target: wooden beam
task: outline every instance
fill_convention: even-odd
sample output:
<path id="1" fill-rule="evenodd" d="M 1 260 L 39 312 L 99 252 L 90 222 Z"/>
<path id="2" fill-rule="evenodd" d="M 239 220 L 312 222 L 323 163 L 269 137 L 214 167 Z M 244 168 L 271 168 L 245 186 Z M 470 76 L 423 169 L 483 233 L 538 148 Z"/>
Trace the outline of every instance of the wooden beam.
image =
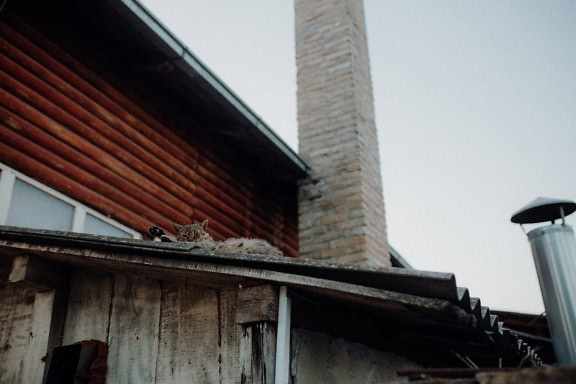
<path id="1" fill-rule="evenodd" d="M 42 362 L 43 358 L 50 350 L 49 346 L 50 326 L 52 322 L 55 291 L 51 290 L 37 293 L 35 298 L 32 321 L 28 346 L 23 357 L 22 361 L 25 367 L 22 371 L 22 382 L 37 383 L 41 382 L 44 374 L 45 366 Z"/>
<path id="2" fill-rule="evenodd" d="M 48 324 L 48 331 L 47 344 L 45 349 L 46 353 L 51 353 L 55 347 L 62 345 L 62 336 L 64 329 L 68 300 L 68 292 L 63 289 L 55 289 L 50 291 L 37 293 L 36 297 L 36 301 L 43 298 L 50 301 L 51 307 L 47 310 L 51 311 L 49 320 L 45 323 L 42 317 L 38 318 L 41 322 L 41 326 L 46 327 Z M 46 378 L 49 366 L 47 364 L 44 368 L 43 377 Z M 36 323 L 36 311 L 34 323 Z"/>
<path id="3" fill-rule="evenodd" d="M 278 313 L 278 287 L 270 284 L 243 288 L 238 291 L 238 301 L 236 319 L 238 324 L 243 324 L 266 321 L 276 322 Z"/>
<path id="4" fill-rule="evenodd" d="M 14 258 L 12 268 L 9 277 L 10 284 L 18 284 L 38 290 L 49 289 L 58 289 L 67 290 L 68 284 L 68 275 L 67 268 L 61 264 L 56 262 L 33 256 L 25 255 L 19 255 Z"/>
<path id="5" fill-rule="evenodd" d="M 254 255 L 236 255 L 228 257 L 201 250 L 191 249 L 184 254 L 174 254 L 172 250 L 157 249 L 154 256 L 136 255 L 131 256 L 99 250 L 64 248 L 57 253 L 52 247 L 45 257 L 53 257 L 64 262 L 116 270 L 135 273 L 142 273 L 164 279 L 170 276 L 176 278 L 197 278 L 219 282 L 239 282 L 249 280 L 284 285 L 299 291 L 368 308 L 373 310 L 393 313 L 412 312 L 422 314 L 435 315 L 434 319 L 442 318 L 444 322 L 450 322 L 453 326 L 477 327 L 477 318 L 446 300 L 424 297 L 354 284 L 295 274 L 242 266 L 243 261 L 254 261 Z M 18 243 L 11 241 L 9 247 L 29 250 L 48 251 L 45 246 L 26 243 Z M 4 244 L 0 239 L 0 247 Z M 262 256 L 263 261 L 267 258 Z"/>

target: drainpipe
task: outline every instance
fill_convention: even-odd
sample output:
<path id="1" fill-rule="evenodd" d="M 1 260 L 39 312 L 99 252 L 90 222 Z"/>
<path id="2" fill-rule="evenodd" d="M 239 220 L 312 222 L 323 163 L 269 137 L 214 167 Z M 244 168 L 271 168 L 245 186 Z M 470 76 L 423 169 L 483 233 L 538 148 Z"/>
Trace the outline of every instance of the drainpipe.
<path id="1" fill-rule="evenodd" d="M 576 365 L 576 243 L 572 227 L 565 223 L 565 217 L 576 210 L 576 202 L 543 198 L 538 198 L 513 215 L 511 221 L 519 224 L 536 223 L 551 221 L 550 225 L 534 229 L 527 234 L 531 247 L 542 294 L 551 336 L 556 357 L 560 365 Z M 561 224 L 555 224 L 556 219 L 561 219 Z"/>
<path id="2" fill-rule="evenodd" d="M 287 287 L 281 285 L 279 295 L 279 303 L 278 314 L 276 347 L 275 370 L 275 384 L 289 384 L 290 341 L 291 319 L 291 301 L 287 293 Z"/>

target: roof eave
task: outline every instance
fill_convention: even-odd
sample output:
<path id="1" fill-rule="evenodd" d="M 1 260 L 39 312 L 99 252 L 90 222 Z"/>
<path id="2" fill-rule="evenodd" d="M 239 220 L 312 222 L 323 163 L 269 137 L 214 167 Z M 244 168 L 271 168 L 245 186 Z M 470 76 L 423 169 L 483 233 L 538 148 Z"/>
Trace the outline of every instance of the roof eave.
<path id="1" fill-rule="evenodd" d="M 457 287 L 453 274 L 420 271 L 398 268 L 379 268 L 328 263 L 316 260 L 306 260 L 248 254 L 221 254 L 201 248 L 196 243 L 166 243 L 55 231 L 0 226 L 0 256 L 27 254 L 50 258 L 71 265 L 95 267 L 110 270 L 130 271 L 152 275 L 188 278 L 192 276 L 200 281 L 209 277 L 210 283 L 238 283 L 244 279 L 264 281 L 288 286 L 306 295 L 317 296 L 329 300 L 342 300 L 355 307 L 385 315 L 387 311 L 406 310 L 425 323 L 429 320 L 441 327 L 454 330 L 456 336 L 462 332 L 480 335 L 503 352 L 519 357 L 531 351 L 527 344 L 503 328 L 497 317 L 490 313 L 489 309 L 480 305 L 479 299 L 469 297 L 468 290 Z M 534 361 L 541 361 L 537 354 L 533 354 Z"/>
<path id="2" fill-rule="evenodd" d="M 196 77 L 202 78 L 220 97 L 225 102 L 243 119 L 247 122 L 285 157 L 298 171 L 302 178 L 310 174 L 310 168 L 299 155 L 288 146 L 271 128 L 211 71 L 208 67 L 189 50 L 187 46 L 182 42 L 143 5 L 136 0 L 107 0 L 114 9 L 133 22 L 136 27 L 143 28 L 142 32 L 154 45 L 177 63 L 185 74 L 191 78 Z"/>

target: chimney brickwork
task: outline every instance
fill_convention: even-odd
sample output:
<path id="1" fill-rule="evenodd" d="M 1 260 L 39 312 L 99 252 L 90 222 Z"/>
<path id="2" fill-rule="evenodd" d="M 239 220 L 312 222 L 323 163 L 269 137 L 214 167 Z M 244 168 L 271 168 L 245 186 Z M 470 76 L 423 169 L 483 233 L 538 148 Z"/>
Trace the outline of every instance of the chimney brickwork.
<path id="1" fill-rule="evenodd" d="M 301 184 L 299 195 L 300 257 L 317 258 L 338 262 L 390 266 L 383 197 L 368 50 L 362 0 L 295 0 L 296 52 L 298 91 L 299 153 L 312 167 L 312 177 Z"/>

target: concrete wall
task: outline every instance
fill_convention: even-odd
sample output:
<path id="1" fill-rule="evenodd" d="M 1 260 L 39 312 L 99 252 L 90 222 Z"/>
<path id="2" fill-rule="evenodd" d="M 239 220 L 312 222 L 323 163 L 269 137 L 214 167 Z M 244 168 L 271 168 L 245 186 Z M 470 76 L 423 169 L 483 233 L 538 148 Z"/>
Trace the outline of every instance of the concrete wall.
<path id="1" fill-rule="evenodd" d="M 345 383 L 358 383 L 367 384 L 372 383 L 407 382 L 407 378 L 397 377 L 396 372 L 403 369 L 415 369 L 420 367 L 415 363 L 395 354 L 375 350 L 364 345 L 337 338 L 321 333 L 300 329 L 292 329 L 292 352 L 291 371 L 293 384 L 308 383 L 328 383 L 332 384 Z"/>
<path id="2" fill-rule="evenodd" d="M 296 48 L 298 75 L 298 93 L 299 152 L 313 169 L 313 177 L 301 184 L 299 197 L 300 257 L 329 259 L 334 261 L 389 266 L 388 247 L 373 100 L 363 7 L 362 0 L 295 0 L 296 28 Z"/>

